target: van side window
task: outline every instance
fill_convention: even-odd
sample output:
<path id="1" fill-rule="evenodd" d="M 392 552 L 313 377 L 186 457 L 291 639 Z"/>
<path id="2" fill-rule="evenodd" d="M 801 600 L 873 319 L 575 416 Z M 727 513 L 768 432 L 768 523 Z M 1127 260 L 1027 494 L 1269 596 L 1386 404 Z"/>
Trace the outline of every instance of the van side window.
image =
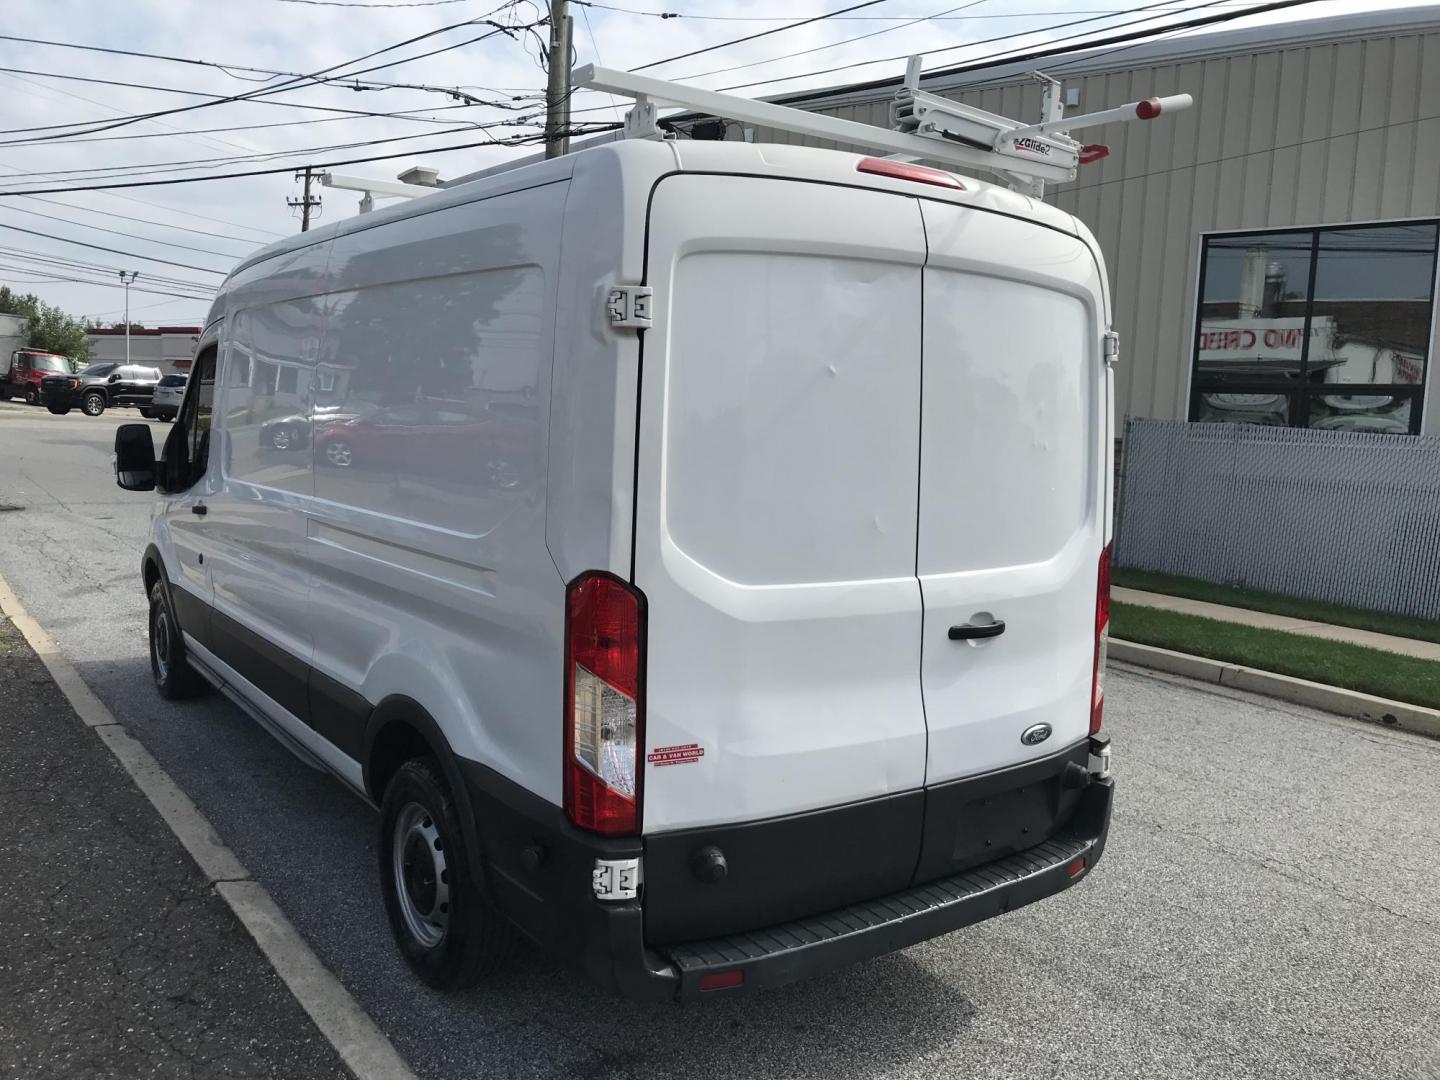
<path id="1" fill-rule="evenodd" d="M 211 345 L 196 358 L 187 387 L 187 392 L 173 430 L 165 445 L 168 479 L 167 489 L 172 492 L 186 490 L 205 474 L 209 453 L 209 438 L 214 399 L 217 346 Z"/>

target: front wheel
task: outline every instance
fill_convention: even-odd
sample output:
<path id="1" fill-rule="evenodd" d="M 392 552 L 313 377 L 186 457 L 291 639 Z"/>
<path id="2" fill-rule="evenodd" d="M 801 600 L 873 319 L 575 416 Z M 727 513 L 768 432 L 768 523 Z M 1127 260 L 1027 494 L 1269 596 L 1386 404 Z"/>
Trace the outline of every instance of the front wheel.
<path id="1" fill-rule="evenodd" d="M 27 404 L 34 406 L 40 404 L 39 390 L 34 387 L 29 387 L 25 392 L 24 399 Z"/>
<path id="2" fill-rule="evenodd" d="M 97 392 L 91 392 L 84 395 L 82 399 L 82 411 L 88 416 L 94 417 L 102 414 L 106 407 L 106 400 L 104 394 Z"/>
<path id="3" fill-rule="evenodd" d="M 438 762 L 426 756 L 404 763 L 386 787 L 381 809 L 379 868 L 384 902 L 394 937 L 405 960 L 426 984 L 440 990 L 460 990 L 501 965 L 512 950 L 517 935 L 513 927 L 477 888 L 454 800 Z"/>
<path id="4" fill-rule="evenodd" d="M 162 583 L 158 582 L 150 589 L 149 646 L 152 674 L 156 687 L 162 697 L 171 700 L 179 700 L 193 697 L 203 692 L 207 684 L 189 664 L 179 626 Z"/>
<path id="5" fill-rule="evenodd" d="M 61 406 L 53 404 L 47 405 L 49 413 L 56 415 L 66 415 L 70 410 L 71 412 L 70 406 Z"/>
<path id="6" fill-rule="evenodd" d="M 338 468 L 350 468 L 353 463 L 353 451 L 350 444 L 339 440 L 330 442 L 325 446 L 324 455 L 326 461 L 331 465 Z"/>
<path id="7" fill-rule="evenodd" d="M 141 407 L 139 411 L 142 418 L 151 419 L 155 418 L 156 414 L 152 408 L 148 407 Z"/>

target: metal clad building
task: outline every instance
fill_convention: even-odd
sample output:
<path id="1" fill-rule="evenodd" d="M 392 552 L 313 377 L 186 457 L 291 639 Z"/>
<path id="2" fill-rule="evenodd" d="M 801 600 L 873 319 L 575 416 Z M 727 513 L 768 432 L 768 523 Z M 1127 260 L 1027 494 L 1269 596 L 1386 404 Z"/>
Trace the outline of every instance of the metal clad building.
<path id="1" fill-rule="evenodd" d="M 1081 169 L 1076 183 L 1052 186 L 1045 197 L 1088 223 L 1107 255 L 1122 346 L 1118 402 L 1123 414 L 1384 431 L 1440 432 L 1440 395 L 1425 363 L 1434 346 L 1435 219 L 1440 218 L 1440 8 L 1424 7 L 1206 33 L 928 80 L 922 88 L 1023 121 L 1039 119 L 1041 89 L 1027 74 L 1035 66 L 1063 82 L 1072 111 L 1092 112 L 1155 95 L 1189 92 L 1197 107 L 1150 123 L 1113 124 L 1076 133 L 1084 142 L 1109 144 L 1110 157 Z M 769 99 L 884 127 L 897 79 L 881 84 Z M 762 128 L 745 133 L 731 128 L 726 137 L 830 145 Z M 1387 223 L 1381 229 L 1311 229 L 1352 223 Z M 1210 270 L 1202 283 L 1202 253 Z"/>

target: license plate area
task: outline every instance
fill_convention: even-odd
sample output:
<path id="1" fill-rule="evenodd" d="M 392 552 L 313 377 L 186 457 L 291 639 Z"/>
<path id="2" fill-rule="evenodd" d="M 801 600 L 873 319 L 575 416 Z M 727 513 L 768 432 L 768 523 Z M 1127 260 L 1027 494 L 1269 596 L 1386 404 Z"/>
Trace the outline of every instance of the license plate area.
<path id="1" fill-rule="evenodd" d="M 935 786 L 926 790 L 926 815 L 921 854 L 915 878 L 916 884 L 972 869 L 1042 843 L 1064 828 L 1076 809 L 1084 783 L 1076 783 L 1073 769 L 1067 779 L 1067 767 L 1074 762 L 1083 776 L 1089 747 L 1083 742 L 1054 755 L 997 772 Z"/>

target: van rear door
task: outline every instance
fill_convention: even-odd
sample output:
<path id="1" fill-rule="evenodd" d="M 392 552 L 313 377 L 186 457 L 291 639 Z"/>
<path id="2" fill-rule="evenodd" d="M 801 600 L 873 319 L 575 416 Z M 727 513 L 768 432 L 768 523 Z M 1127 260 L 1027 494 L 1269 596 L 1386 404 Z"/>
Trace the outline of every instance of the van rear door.
<path id="1" fill-rule="evenodd" d="M 911 802 L 874 812 L 883 827 L 796 841 L 791 852 L 766 851 L 747 867 L 730 861 L 757 886 L 763 872 L 773 918 L 784 918 L 785 878 L 800 886 L 811 870 L 798 864 L 825 848 L 835 873 L 872 894 L 905 887 L 914 868 L 920 829 L 926 734 L 920 687 L 921 597 L 915 570 L 920 404 L 921 273 L 926 245 L 917 201 L 892 193 L 760 178 L 680 174 L 660 181 L 651 206 L 647 280 L 654 290 L 654 326 L 643 338 L 634 579 L 649 601 L 643 828 L 647 835 L 776 818 L 911 792 Z M 653 839 L 647 846 L 647 934 L 654 941 L 663 909 L 686 907 L 658 876 L 663 861 Z M 836 881 L 831 902 L 843 903 L 847 885 Z"/>
<path id="2" fill-rule="evenodd" d="M 924 601 L 923 688 L 929 736 L 926 780 L 929 796 L 923 879 L 1001 853 L 976 788 L 946 783 L 1048 758 L 1088 735 L 1094 658 L 1097 578 L 1105 533 L 1107 368 L 1103 353 L 1104 309 L 1099 270 L 1087 247 L 1076 237 L 1037 224 L 929 201 L 923 207 L 930 253 L 924 273 L 922 441 L 917 566 Z M 985 782 L 990 811 L 1023 824 L 1005 846 L 1036 844 L 1059 814 L 1061 761 L 1054 770 L 1018 772 L 1000 800 Z"/>

